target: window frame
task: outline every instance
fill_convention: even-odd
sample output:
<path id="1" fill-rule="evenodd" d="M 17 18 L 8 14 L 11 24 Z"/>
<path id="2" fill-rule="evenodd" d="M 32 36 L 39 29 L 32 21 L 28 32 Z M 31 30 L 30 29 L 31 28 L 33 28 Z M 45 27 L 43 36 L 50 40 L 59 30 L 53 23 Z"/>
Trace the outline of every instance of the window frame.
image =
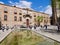
<path id="1" fill-rule="evenodd" d="M 22 21 L 22 17 L 19 17 L 19 21 Z"/>
<path id="2" fill-rule="evenodd" d="M 17 16 L 14 16 L 14 21 L 17 21 Z"/>
<path id="3" fill-rule="evenodd" d="M 4 21 L 7 21 L 7 15 L 4 15 Z"/>

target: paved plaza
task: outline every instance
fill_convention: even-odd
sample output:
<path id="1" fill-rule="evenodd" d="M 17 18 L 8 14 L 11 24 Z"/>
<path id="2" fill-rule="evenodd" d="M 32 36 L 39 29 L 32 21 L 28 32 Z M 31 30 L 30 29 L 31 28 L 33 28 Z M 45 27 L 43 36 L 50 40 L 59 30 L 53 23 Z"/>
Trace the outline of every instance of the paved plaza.
<path id="1" fill-rule="evenodd" d="M 50 31 L 48 31 L 44 30 L 46 31 L 42 30 L 32 30 L 39 34 L 49 38 L 56 41 L 60 42 L 60 33 L 56 32 L 58 31 L 52 31 L 54 32 Z"/>
<path id="2" fill-rule="evenodd" d="M 37 33 L 46 37 L 47 37 L 54 40 L 60 42 L 60 32 L 58 34 L 56 25 L 55 27 L 53 26 L 48 27 L 48 29 L 46 31 L 45 28 L 38 27 L 35 29 L 32 28 L 32 31 L 35 31 Z M 12 30 L 10 29 L 7 31 L 6 29 L 4 32 L 2 30 L 0 30 L 0 43 Z M 54 27 L 54 28 L 53 28 Z"/>
<path id="3" fill-rule="evenodd" d="M 42 30 L 39 26 L 36 30 L 32 30 L 39 34 L 51 39 L 54 40 L 58 42 L 60 42 L 60 32 L 57 32 L 58 28 L 57 30 L 57 26 L 50 26 L 50 28 L 49 26 L 47 30 L 43 29 Z"/>
<path id="4" fill-rule="evenodd" d="M 8 30 L 4 30 L 4 33 L 1 29 L 0 32 L 0 42 L 13 30 L 10 29 Z"/>

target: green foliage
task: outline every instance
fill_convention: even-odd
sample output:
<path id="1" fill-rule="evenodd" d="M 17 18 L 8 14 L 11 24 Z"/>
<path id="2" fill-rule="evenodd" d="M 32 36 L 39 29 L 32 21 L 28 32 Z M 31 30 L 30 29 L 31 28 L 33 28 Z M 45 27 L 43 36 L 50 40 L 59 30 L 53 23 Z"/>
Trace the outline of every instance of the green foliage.
<path id="1" fill-rule="evenodd" d="M 52 9 L 54 7 L 56 7 L 56 0 L 51 0 Z M 59 10 L 60 8 L 60 0 L 58 0 L 59 4 Z"/>
<path id="2" fill-rule="evenodd" d="M 60 2 L 59 4 L 59 10 L 60 8 Z"/>
<path id="3" fill-rule="evenodd" d="M 12 45 L 18 45 L 18 41 L 17 36 L 16 34 L 14 37 L 14 44 Z"/>
<path id="4" fill-rule="evenodd" d="M 57 0 L 59 1 L 60 1 L 60 0 Z"/>
<path id="5" fill-rule="evenodd" d="M 43 16 L 38 16 L 37 19 L 37 23 L 39 27 L 40 25 L 40 24 L 43 20 Z"/>
<path id="6" fill-rule="evenodd" d="M 14 32 L 9 35 L 9 36 L 7 36 L 7 38 L 0 45 L 53 45 L 54 44 L 54 45 L 58 45 L 58 42 L 52 42 L 50 40 L 48 41 L 48 40 L 47 40 L 40 35 L 38 35 L 37 33 L 35 33 L 36 32 L 30 31 L 30 30 L 24 30 L 24 31 L 21 31 L 19 32 L 17 31 L 17 32 Z M 27 36 L 27 31 L 28 31 L 28 33 L 29 35 Z M 52 44 L 52 43 L 54 43 Z M 50 41 L 50 42 L 49 41 Z"/>
<path id="7" fill-rule="evenodd" d="M 55 40 L 54 45 L 59 45 Z"/>
<path id="8" fill-rule="evenodd" d="M 27 29 L 27 38 L 29 35 L 29 31 Z"/>
<path id="9" fill-rule="evenodd" d="M 56 0 L 51 0 L 52 6 L 54 7 L 56 3 Z"/>
<path id="10" fill-rule="evenodd" d="M 37 17 L 37 21 L 38 21 L 42 22 L 43 18 L 43 16 L 39 16 Z"/>

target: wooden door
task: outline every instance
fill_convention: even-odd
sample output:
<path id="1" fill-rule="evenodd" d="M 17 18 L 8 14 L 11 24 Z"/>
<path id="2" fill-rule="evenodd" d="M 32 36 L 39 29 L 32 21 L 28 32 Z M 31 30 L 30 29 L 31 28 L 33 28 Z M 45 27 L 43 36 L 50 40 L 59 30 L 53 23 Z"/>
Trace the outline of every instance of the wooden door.
<path id="1" fill-rule="evenodd" d="M 28 28 L 29 25 L 29 19 L 26 19 L 26 24 Z"/>

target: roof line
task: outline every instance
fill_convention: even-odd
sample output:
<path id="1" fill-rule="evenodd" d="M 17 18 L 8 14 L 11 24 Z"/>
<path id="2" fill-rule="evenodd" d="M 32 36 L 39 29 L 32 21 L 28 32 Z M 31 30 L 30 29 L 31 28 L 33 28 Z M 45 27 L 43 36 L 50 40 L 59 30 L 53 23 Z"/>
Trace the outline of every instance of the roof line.
<path id="1" fill-rule="evenodd" d="M 15 5 L 13 6 L 8 5 L 0 3 L 1 5 L 10 6 L 8 7 L 13 7 L 25 10 L 26 10 L 28 9 L 24 8 L 16 7 Z M 28 10 L 30 11 L 36 12 L 39 13 L 45 14 L 47 13 L 35 11 L 33 10 Z M 49 15 L 48 13 L 47 15 Z"/>

